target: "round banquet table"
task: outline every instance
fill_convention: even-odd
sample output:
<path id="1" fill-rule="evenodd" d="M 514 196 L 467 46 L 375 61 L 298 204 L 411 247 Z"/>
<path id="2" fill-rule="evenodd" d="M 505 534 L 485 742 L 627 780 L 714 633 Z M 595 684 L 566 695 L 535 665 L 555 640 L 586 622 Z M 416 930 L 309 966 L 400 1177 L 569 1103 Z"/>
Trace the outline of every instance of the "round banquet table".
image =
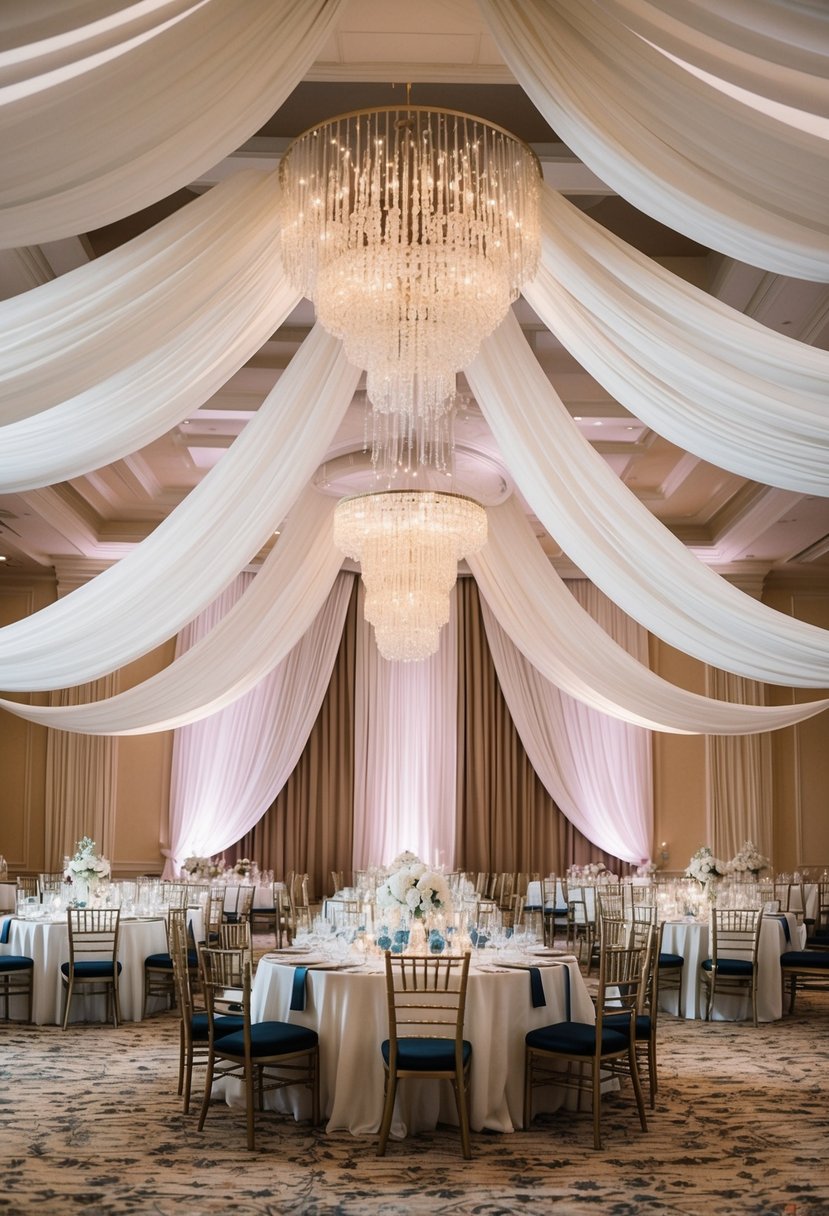
<path id="1" fill-rule="evenodd" d="M 680 954 L 684 959 L 679 994 L 675 988 L 660 992 L 659 1008 L 674 1015 L 692 1019 L 702 1019 L 705 1011 L 706 989 L 700 975 L 701 962 L 709 956 L 709 926 L 707 922 L 664 922 L 662 952 Z M 758 1021 L 766 1022 L 782 1018 L 782 985 L 779 955 L 788 950 L 804 949 L 806 933 L 793 913 L 779 915 L 765 915 L 762 922 L 758 947 L 757 996 Z M 716 993 L 712 1016 L 714 1020 L 742 1020 L 751 1018 L 750 995 Z"/>
<path id="2" fill-rule="evenodd" d="M 59 1024 L 61 1020 L 63 989 L 60 966 L 69 959 L 68 929 L 66 913 L 60 919 L 12 920 L 8 934 L 8 942 L 0 945 L 0 953 L 29 956 L 34 959 L 33 1023 L 38 1024 Z M 166 923 L 162 916 L 149 919 L 121 919 L 118 957 L 122 964 L 119 987 L 122 1021 L 140 1021 L 142 1016 L 144 987 L 144 960 L 148 955 L 167 951 Z M 70 1021 L 83 1021 L 87 1002 L 90 1017 L 101 1018 L 105 1016 L 105 998 L 77 996 L 72 1002 Z"/>
<path id="3" fill-rule="evenodd" d="M 321 1106 L 329 1131 L 346 1130 L 358 1136 L 378 1132 L 384 1100 L 384 1071 L 379 1045 L 389 1036 L 385 980 L 381 959 L 359 967 L 308 968 L 304 1011 L 290 1010 L 295 966 L 264 957 L 258 966 L 252 994 L 252 1020 L 284 1020 L 311 1027 L 320 1034 Z M 470 1122 L 473 1130 L 512 1131 L 523 1124 L 524 1041 L 527 1030 L 567 1019 L 567 985 L 571 1018 L 578 1021 L 595 1021 L 593 1006 L 574 957 L 539 963 L 546 1005 L 534 1007 L 527 967 L 507 969 L 494 960 L 470 967 L 464 1033 L 473 1046 L 470 1086 Z M 410 1085 L 404 1080 L 399 1086 L 392 1135 L 397 1138 L 436 1126 L 438 1122 L 458 1122 L 450 1083 L 427 1079 Z M 304 1088 L 296 1087 L 265 1096 L 272 1106 L 305 1120 L 310 1117 L 310 1095 Z M 554 1110 L 576 1096 L 562 1088 L 546 1087 L 536 1092 L 534 1110 Z"/>

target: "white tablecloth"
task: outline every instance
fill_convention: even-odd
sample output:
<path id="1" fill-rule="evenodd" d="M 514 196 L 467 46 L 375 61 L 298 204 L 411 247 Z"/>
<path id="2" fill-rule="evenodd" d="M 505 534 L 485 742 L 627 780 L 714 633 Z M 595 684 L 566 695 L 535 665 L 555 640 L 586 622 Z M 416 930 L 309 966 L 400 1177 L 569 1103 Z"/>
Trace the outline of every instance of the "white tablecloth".
<path id="1" fill-rule="evenodd" d="M 371 970 L 308 970 L 304 1011 L 290 1011 L 294 967 L 264 960 L 259 964 L 253 988 L 252 1015 L 255 1021 L 284 1020 L 315 1028 L 320 1034 L 321 1076 L 321 1104 L 328 1130 L 347 1130 L 359 1136 L 378 1132 L 383 1107 L 384 1073 L 379 1044 L 388 1037 L 385 973 L 378 968 Z M 464 1034 L 473 1047 L 470 1092 L 470 1120 L 472 1128 L 508 1132 L 523 1124 L 524 1039 L 528 1030 L 566 1019 L 566 978 L 568 974 L 572 1020 L 594 1021 L 594 1010 L 575 959 L 557 965 L 541 967 L 546 1006 L 532 1006 L 529 975 L 525 970 L 470 971 Z M 419 1081 L 410 1085 L 402 1081 L 391 1135 L 400 1138 L 411 1132 L 434 1127 L 439 1121 L 456 1122 L 454 1099 L 448 1082 Z M 302 1119 L 310 1117 L 310 1095 L 298 1087 L 272 1096 L 274 1104 Z M 535 1109 L 555 1110 L 564 1103 L 566 1091 L 552 1088 L 536 1091 Z"/>
<path id="2" fill-rule="evenodd" d="M 37 1024 L 60 1024 L 63 988 L 59 966 L 69 960 L 68 927 L 65 915 L 60 921 L 24 920 L 14 919 L 11 924 L 8 943 L 0 945 L 0 953 L 30 956 L 34 961 L 33 1021 Z M 123 969 L 119 981 L 119 996 L 123 1021 L 140 1021 L 142 1016 L 144 987 L 144 960 L 149 954 L 167 951 L 166 925 L 163 918 L 148 920 L 120 920 L 119 958 Z M 104 1017 L 104 1000 L 87 997 L 90 1018 Z M 85 1018 L 83 997 L 73 998 L 70 1020 L 77 1021 Z"/>
<path id="3" fill-rule="evenodd" d="M 707 922 L 665 922 L 662 952 L 678 954 L 684 958 L 678 1007 L 676 989 L 667 989 L 660 993 L 659 1008 L 687 1018 L 703 1018 L 705 1009 L 705 987 L 700 975 L 701 962 L 709 956 L 709 927 Z M 782 994 L 780 956 L 785 951 L 802 949 L 805 944 L 805 929 L 797 924 L 796 916 L 790 913 L 785 918 L 789 929 L 790 941 L 780 919 L 766 915 L 762 922 L 758 949 L 758 1020 L 764 1022 L 782 1018 Z M 712 1017 L 716 1020 L 743 1020 L 751 1017 L 750 995 L 724 995 L 717 992 Z"/>

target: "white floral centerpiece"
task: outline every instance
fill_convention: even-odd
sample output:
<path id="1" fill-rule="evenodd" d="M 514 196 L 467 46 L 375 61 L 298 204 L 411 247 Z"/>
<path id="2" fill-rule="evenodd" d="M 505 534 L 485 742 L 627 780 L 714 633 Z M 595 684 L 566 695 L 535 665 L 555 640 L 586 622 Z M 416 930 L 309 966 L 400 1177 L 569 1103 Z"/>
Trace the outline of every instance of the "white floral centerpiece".
<path id="1" fill-rule="evenodd" d="M 382 884 L 377 888 L 376 903 L 378 908 L 394 909 L 406 911 L 419 920 L 426 918 L 429 914 L 444 911 L 452 901 L 448 884 L 443 874 L 426 866 L 423 862 L 416 860 L 401 865 L 390 873 Z"/>
<path id="2" fill-rule="evenodd" d="M 635 873 L 637 877 L 651 877 L 658 871 L 658 864 L 650 860 L 647 860 L 637 865 Z"/>
<path id="3" fill-rule="evenodd" d="M 761 854 L 752 841 L 745 841 L 738 852 L 726 865 L 727 872 L 731 874 L 748 874 L 757 875 L 772 864 L 770 860 Z"/>
<path id="4" fill-rule="evenodd" d="M 211 879 L 219 877 L 224 871 L 224 862 L 213 862 L 210 857 L 192 856 L 185 859 L 181 867 L 183 874 L 192 879 Z"/>
<path id="5" fill-rule="evenodd" d="M 96 853 L 96 842 L 85 835 L 76 845 L 76 852 L 68 861 L 64 874 L 65 881 L 72 884 L 76 897 L 80 901 L 84 901 L 92 895 L 100 882 L 109 879 L 111 872 L 110 861 Z"/>
<path id="6" fill-rule="evenodd" d="M 255 864 L 248 858 L 241 858 L 235 862 L 232 873 L 238 877 L 250 877 Z"/>
<path id="7" fill-rule="evenodd" d="M 612 881 L 616 877 L 603 863 L 597 862 L 593 862 L 581 866 L 574 864 L 569 867 L 567 871 L 567 877 L 570 879 L 579 879 L 593 881 Z"/>
<path id="8" fill-rule="evenodd" d="M 694 879 L 704 886 L 723 876 L 726 872 L 726 863 L 714 856 L 709 846 L 702 846 L 693 854 L 685 871 L 686 876 Z"/>

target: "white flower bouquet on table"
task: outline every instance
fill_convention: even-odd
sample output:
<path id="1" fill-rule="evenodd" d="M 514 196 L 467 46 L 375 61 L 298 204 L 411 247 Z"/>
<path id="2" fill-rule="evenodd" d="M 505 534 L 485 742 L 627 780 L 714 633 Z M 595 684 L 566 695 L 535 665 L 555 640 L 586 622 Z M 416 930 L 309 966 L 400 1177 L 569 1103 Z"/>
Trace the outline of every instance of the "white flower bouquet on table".
<path id="1" fill-rule="evenodd" d="M 726 864 L 720 859 L 715 857 L 708 846 L 703 846 L 693 854 L 685 871 L 686 876 L 694 879 L 704 885 L 715 879 L 723 876 L 726 872 Z"/>
<path id="2" fill-rule="evenodd" d="M 751 841 L 746 841 L 735 856 L 726 864 L 726 871 L 731 874 L 747 874 L 757 875 L 763 870 L 770 867 L 771 863 L 769 859 L 763 856 Z"/>
<path id="3" fill-rule="evenodd" d="M 647 861 L 638 865 L 635 872 L 637 877 L 650 877 L 658 871 L 658 865 L 652 861 Z"/>
<path id="4" fill-rule="evenodd" d="M 85 884 L 88 888 L 96 886 L 98 882 L 110 879 L 111 869 L 109 861 L 96 853 L 96 844 L 89 836 L 85 836 L 76 844 L 76 852 L 69 860 L 64 873 L 65 882 L 81 885 Z"/>
<path id="5" fill-rule="evenodd" d="M 248 858 L 237 859 L 233 867 L 232 875 L 239 877 L 250 877 L 255 864 Z"/>
<path id="6" fill-rule="evenodd" d="M 401 867 L 389 875 L 377 889 L 375 902 L 379 908 L 406 910 L 417 919 L 422 919 L 431 913 L 443 911 L 450 903 L 451 897 L 448 884 L 443 874 L 429 868 L 420 861 Z"/>
<path id="7" fill-rule="evenodd" d="M 387 869 L 387 874 L 392 874 L 405 867 L 409 867 L 413 865 L 422 864 L 422 859 L 414 853 L 408 850 L 404 850 L 394 858 Z"/>
<path id="8" fill-rule="evenodd" d="M 224 862 L 214 862 L 208 857 L 192 856 L 185 859 L 181 867 L 183 875 L 193 879 L 212 879 L 221 876 L 224 871 Z"/>

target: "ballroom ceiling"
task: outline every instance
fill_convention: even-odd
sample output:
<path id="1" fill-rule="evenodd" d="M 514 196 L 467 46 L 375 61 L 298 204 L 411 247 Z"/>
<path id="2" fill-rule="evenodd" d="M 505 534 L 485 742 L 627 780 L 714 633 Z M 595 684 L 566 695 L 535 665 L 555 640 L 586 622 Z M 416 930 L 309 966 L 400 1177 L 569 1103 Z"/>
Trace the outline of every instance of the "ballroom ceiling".
<path id="1" fill-rule="evenodd" d="M 422 0 L 416 7 L 398 0 L 351 0 L 341 23 L 307 78 L 255 137 L 185 190 L 107 228 L 44 245 L 0 253 L 0 298 L 9 298 L 107 253 L 241 167 L 272 169 L 290 138 L 322 118 L 366 106 L 398 103 L 411 81 L 414 101 L 469 111 L 501 124 L 532 144 L 541 159 L 545 178 L 603 225 L 678 274 L 769 327 L 819 347 L 829 347 L 829 287 L 789 279 L 732 261 L 649 219 L 612 192 L 560 142 L 509 75 L 471 0 Z M 699 557 L 757 590 L 770 570 L 829 578 L 829 500 L 760 485 L 712 466 L 661 438 L 616 402 L 574 360 L 522 299 L 514 309 L 539 361 L 582 431 L 636 497 Z M 161 521 L 216 463 L 270 390 L 313 323 L 313 306 L 305 300 L 251 360 L 213 397 L 179 426 L 128 458 L 67 483 L 27 493 L 0 495 L 0 550 L 6 572 L 53 574 L 66 589 L 125 554 Z M 508 495 L 513 485 L 481 414 L 472 400 L 457 422 L 456 488 L 493 503 Z M 330 493 L 350 493 L 370 486 L 369 467 L 363 452 L 365 396 L 359 391 L 316 482 Z M 552 538 L 536 528 L 561 573 L 576 572 Z"/>

